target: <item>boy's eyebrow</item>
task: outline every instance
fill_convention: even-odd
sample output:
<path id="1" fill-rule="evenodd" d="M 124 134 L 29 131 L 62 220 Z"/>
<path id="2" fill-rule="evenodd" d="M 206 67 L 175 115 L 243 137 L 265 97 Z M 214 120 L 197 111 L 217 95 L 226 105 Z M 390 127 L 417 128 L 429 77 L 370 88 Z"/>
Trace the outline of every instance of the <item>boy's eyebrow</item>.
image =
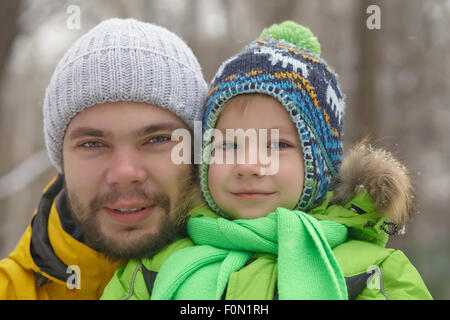
<path id="1" fill-rule="evenodd" d="M 270 128 L 257 128 L 259 129 L 251 128 L 247 128 L 244 132 L 247 130 L 251 129 L 256 130 L 260 130 L 262 129 L 267 130 L 268 134 L 269 132 L 270 134 L 271 130 L 277 130 L 281 133 L 286 133 L 289 131 L 284 127 L 272 127 Z M 241 128 L 215 128 L 218 130 L 222 132 L 223 133 L 225 133 L 227 129 L 235 130 L 239 129 L 243 129 Z"/>
<path id="2" fill-rule="evenodd" d="M 286 130 L 286 128 L 282 126 L 279 127 L 267 128 L 269 133 L 271 130 L 278 130 L 280 132 L 286 132 L 289 130 Z"/>
<path id="3" fill-rule="evenodd" d="M 112 135 L 111 131 L 107 131 L 90 127 L 79 127 L 75 129 L 70 133 L 68 137 L 71 141 L 79 138 L 88 136 L 91 137 L 107 137 Z M 185 127 L 181 124 L 169 122 L 170 123 L 161 123 L 149 125 L 135 131 L 136 136 L 143 136 L 151 134 L 155 132 L 162 131 L 169 131 L 171 132 L 176 129 Z"/>

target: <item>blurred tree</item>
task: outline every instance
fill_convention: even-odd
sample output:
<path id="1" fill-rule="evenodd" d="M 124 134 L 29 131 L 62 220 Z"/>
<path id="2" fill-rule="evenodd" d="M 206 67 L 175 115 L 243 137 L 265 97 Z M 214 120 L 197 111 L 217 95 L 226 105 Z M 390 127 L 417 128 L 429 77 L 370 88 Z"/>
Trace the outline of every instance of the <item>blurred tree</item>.
<path id="1" fill-rule="evenodd" d="M 380 120 L 377 106 L 376 87 L 377 75 L 376 71 L 378 67 L 378 47 L 379 29 L 369 29 L 366 24 L 370 15 L 366 13 L 366 9 L 374 2 L 370 0 L 359 1 L 360 8 L 358 17 L 354 20 L 356 24 L 356 28 L 359 32 L 359 50 L 357 54 L 358 62 L 358 66 L 359 88 L 357 92 L 354 109 L 355 115 L 354 121 L 355 121 L 353 136 L 357 139 L 368 134 L 375 138 L 379 137 Z"/>
<path id="2" fill-rule="evenodd" d="M 10 53 L 13 42 L 16 37 L 19 33 L 20 29 L 17 22 L 21 9 L 21 0 L 15 1 L 4 1 L 0 2 L 0 89 L 2 83 L 4 80 L 4 71 L 9 58 Z M 2 116 L 2 109 L 0 103 L 0 119 Z M 2 249 L 2 241 L 0 241 L 0 252 Z M 4 160 L 2 156 L 2 163 Z"/>
<path id="3" fill-rule="evenodd" d="M 15 1 L 4 1 L 0 2 L 0 82 L 3 79 L 2 74 L 9 56 L 10 50 L 13 42 L 15 38 L 19 33 L 19 29 L 17 21 L 20 13 L 21 5 L 21 0 L 17 0 Z"/>

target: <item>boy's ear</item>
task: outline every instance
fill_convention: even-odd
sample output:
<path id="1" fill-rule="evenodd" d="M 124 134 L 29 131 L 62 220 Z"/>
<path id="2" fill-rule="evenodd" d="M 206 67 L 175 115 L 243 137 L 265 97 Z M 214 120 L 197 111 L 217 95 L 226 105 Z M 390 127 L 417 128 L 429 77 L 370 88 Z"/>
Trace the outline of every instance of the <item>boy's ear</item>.
<path id="1" fill-rule="evenodd" d="M 353 147 L 343 159 L 339 175 L 332 188 L 334 195 L 332 203 L 344 205 L 353 199 L 355 195 L 363 189 L 367 191 L 374 201 L 380 213 L 388 217 L 390 221 L 403 226 L 411 217 L 414 205 L 414 188 L 407 168 L 384 149 L 375 149 L 369 141 L 369 138 L 364 138 Z"/>

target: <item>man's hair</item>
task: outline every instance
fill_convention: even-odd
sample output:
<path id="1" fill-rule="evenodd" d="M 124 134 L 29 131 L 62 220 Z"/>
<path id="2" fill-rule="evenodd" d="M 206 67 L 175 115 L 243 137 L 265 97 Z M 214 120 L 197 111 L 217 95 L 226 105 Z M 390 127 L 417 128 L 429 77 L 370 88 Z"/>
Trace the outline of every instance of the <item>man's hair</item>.
<path id="1" fill-rule="evenodd" d="M 64 135 L 69 122 L 74 116 L 88 107 L 109 102 L 127 101 L 142 102 L 159 106 L 175 114 L 192 129 L 195 121 L 201 121 L 207 88 L 199 63 L 192 51 L 181 38 L 163 27 L 130 19 L 113 18 L 102 22 L 93 28 L 76 41 L 66 52 L 57 65 L 46 91 L 43 107 L 44 132 L 46 145 L 50 161 L 62 173 L 61 155 Z"/>

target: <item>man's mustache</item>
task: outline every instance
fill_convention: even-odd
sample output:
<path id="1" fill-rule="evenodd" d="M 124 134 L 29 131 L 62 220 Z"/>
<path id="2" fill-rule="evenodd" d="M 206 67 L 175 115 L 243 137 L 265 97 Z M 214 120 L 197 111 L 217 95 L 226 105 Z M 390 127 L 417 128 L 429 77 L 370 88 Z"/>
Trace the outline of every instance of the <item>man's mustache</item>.
<path id="1" fill-rule="evenodd" d="M 89 207 L 91 212 L 96 212 L 109 204 L 112 204 L 120 200 L 128 200 L 132 199 L 137 201 L 141 201 L 153 204 L 158 206 L 165 210 L 166 214 L 169 213 L 171 208 L 170 203 L 170 199 L 168 195 L 162 192 L 149 192 L 143 189 L 136 189 L 129 191 L 125 192 L 118 190 L 114 189 L 103 193 L 99 194 L 98 193 L 90 203 Z"/>

